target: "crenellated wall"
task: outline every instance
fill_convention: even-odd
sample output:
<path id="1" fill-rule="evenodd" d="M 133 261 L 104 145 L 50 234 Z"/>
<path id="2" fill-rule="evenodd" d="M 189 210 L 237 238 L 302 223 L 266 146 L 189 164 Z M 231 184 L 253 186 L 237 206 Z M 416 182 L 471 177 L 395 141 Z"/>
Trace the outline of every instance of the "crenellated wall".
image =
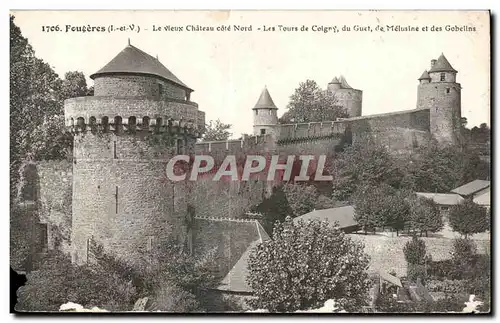
<path id="1" fill-rule="evenodd" d="M 205 126 L 205 112 L 199 111 L 196 103 L 188 101 L 170 99 L 161 101 L 144 98 L 104 97 L 90 97 L 71 98 L 65 101 L 65 122 L 66 126 L 74 126 L 80 123 L 87 125 L 103 126 L 107 124 L 113 124 L 118 116 L 120 122 L 125 125 L 136 125 L 140 128 L 158 127 L 160 131 L 166 126 L 174 125 L 184 128 L 193 129 L 200 136 Z"/>

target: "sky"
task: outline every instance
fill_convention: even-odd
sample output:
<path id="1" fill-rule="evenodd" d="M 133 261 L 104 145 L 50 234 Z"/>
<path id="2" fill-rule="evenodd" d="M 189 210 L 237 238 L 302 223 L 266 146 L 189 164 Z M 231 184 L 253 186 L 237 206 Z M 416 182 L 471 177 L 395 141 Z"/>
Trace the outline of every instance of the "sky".
<path id="1" fill-rule="evenodd" d="M 49 63 L 62 78 L 67 71 L 80 71 L 88 76 L 101 68 L 126 47 L 129 39 L 131 44 L 154 56 L 158 55 L 160 61 L 194 91 L 191 97 L 206 114 L 206 121 L 218 119 L 232 125 L 233 137 L 238 137 L 243 133 L 252 133 L 252 110 L 262 90 L 266 85 L 278 109 L 278 116 L 284 113 L 290 97 L 301 82 L 312 78 L 324 89 L 334 76 L 344 75 L 349 85 L 363 91 L 363 115 L 415 109 L 418 79 L 424 70 L 430 68 L 430 61 L 443 53 L 458 72 L 456 81 L 462 84 L 462 116 L 467 118 L 469 128 L 484 123 L 490 124 L 490 33 L 488 12 L 429 11 L 159 11 L 16 11 L 15 22 L 34 48 L 36 56 Z M 71 27 L 104 26 L 107 30 L 110 25 L 129 27 L 128 31 L 102 32 L 85 32 L 71 31 Z M 388 25 L 412 26 L 421 28 L 418 32 L 378 32 L 375 27 Z M 330 32 L 312 31 L 314 25 L 318 29 L 351 27 L 351 31 Z M 187 31 L 187 25 L 214 27 L 215 31 Z M 184 31 L 153 31 L 153 27 L 182 26 Z M 60 26 L 61 32 L 43 32 L 42 26 Z M 467 27 L 476 31 L 445 31 L 445 26 L 452 26 L 456 29 Z M 234 31 L 234 25 L 251 27 L 252 31 Z M 354 31 L 355 26 L 370 28 L 373 31 Z M 231 31 L 216 31 L 220 26 L 231 26 Z M 443 27 L 442 31 L 430 31 L 434 27 Z M 300 31 L 301 26 L 308 27 L 308 31 Z M 280 30 L 279 25 L 291 28 Z M 425 25 L 429 31 L 421 31 Z"/>

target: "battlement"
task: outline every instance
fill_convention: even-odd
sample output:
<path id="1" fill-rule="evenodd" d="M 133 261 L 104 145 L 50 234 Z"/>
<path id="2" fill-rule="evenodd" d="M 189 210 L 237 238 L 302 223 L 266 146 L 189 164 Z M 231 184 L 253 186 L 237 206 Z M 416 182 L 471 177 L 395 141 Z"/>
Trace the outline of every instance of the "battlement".
<path id="1" fill-rule="evenodd" d="M 200 216 L 195 216 L 194 219 L 204 220 L 215 221 L 221 221 L 240 222 L 247 222 L 245 223 L 252 222 L 257 222 L 257 220 L 255 219 L 239 219 L 224 217 L 218 217 Z"/>
<path id="2" fill-rule="evenodd" d="M 172 99 L 158 101 L 147 98 L 88 97 L 71 98 L 65 101 L 65 125 L 75 132 L 121 132 L 132 133 L 140 131 L 147 132 L 175 132 L 186 133 L 198 137 L 204 132 L 205 124 L 205 113 L 198 110 L 198 105 L 194 102 Z"/>
<path id="3" fill-rule="evenodd" d="M 311 138 L 320 137 L 325 137 L 338 134 L 339 135 L 344 134 L 346 130 L 346 124 L 342 121 L 326 121 L 322 122 L 299 123 L 289 124 L 284 124 L 278 125 L 279 129 L 279 135 L 278 139 L 281 141 L 285 141 L 288 139 Z"/>

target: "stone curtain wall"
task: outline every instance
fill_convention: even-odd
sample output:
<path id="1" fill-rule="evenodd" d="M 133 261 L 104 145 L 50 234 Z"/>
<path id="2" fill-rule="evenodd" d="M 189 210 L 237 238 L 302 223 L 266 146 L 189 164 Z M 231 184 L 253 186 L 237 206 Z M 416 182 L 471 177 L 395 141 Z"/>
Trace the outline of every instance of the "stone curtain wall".
<path id="1" fill-rule="evenodd" d="M 71 239 L 72 209 L 72 185 L 73 181 L 72 170 L 72 162 L 65 160 L 60 161 L 43 161 L 37 163 L 37 169 L 39 177 L 39 192 L 40 204 L 39 213 L 40 223 L 47 223 L 48 235 L 48 248 L 60 250 L 64 252 L 70 252 Z"/>
<path id="2" fill-rule="evenodd" d="M 364 243 L 365 247 L 365 251 L 371 258 L 370 266 L 368 271 L 373 274 L 379 270 L 383 270 L 387 272 L 395 271 L 398 276 L 406 276 L 407 264 L 404 256 L 403 249 L 406 242 L 410 241 L 412 237 L 390 237 L 379 235 L 349 234 L 352 239 Z M 453 248 L 453 239 L 435 237 L 421 238 L 425 242 L 427 250 L 435 261 L 445 260 L 451 258 L 451 252 Z M 477 245 L 479 253 L 486 254 L 490 253 L 490 240 L 473 240 Z"/>

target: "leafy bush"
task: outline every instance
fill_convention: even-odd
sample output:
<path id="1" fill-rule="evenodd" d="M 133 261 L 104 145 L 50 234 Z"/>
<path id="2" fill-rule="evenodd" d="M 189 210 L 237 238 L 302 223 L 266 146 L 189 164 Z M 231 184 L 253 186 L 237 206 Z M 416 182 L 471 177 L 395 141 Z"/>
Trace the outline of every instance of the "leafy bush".
<path id="1" fill-rule="evenodd" d="M 249 302 L 252 307 L 258 309 L 264 309 L 274 312 L 290 312 L 298 310 L 321 307 L 326 300 L 334 298 L 342 309 L 349 311 L 358 311 L 367 301 L 370 282 L 366 272 L 369 262 L 369 258 L 364 252 L 364 246 L 353 241 L 337 228 L 330 226 L 327 222 L 311 221 L 295 223 L 288 217 L 285 222 L 276 225 L 273 234 L 273 239 L 263 242 L 254 249 L 250 256 L 248 265 L 249 273 L 247 280 L 257 298 Z"/>
<path id="2" fill-rule="evenodd" d="M 176 312 L 196 312 L 201 311 L 200 305 L 196 298 L 196 296 L 182 288 L 168 283 L 162 283 L 156 290 L 152 298 L 151 306 L 146 310 L 151 311 Z"/>
<path id="3" fill-rule="evenodd" d="M 103 308 L 117 310 L 130 310 L 137 295 L 132 283 L 116 272 L 109 272 L 104 270 L 98 265 L 88 265 L 78 266 L 71 263 L 69 257 L 58 252 L 53 252 L 44 259 L 39 269 L 27 275 L 27 284 L 18 290 L 18 303 L 15 310 L 22 311 L 57 311 L 62 304 L 69 302 L 80 304 L 86 307 L 97 306 Z"/>
<path id="4" fill-rule="evenodd" d="M 472 234 L 484 232 L 490 229 L 490 213 L 483 207 L 478 205 L 470 200 L 466 200 L 461 203 L 451 207 L 449 216 L 450 220 L 450 225 L 454 231 L 461 233 L 466 237 Z"/>
<path id="5" fill-rule="evenodd" d="M 441 281 L 439 280 L 429 280 L 426 285 L 429 292 L 443 292 L 447 294 L 468 293 L 467 281 L 463 280 L 452 280 L 446 279 Z"/>
<path id="6" fill-rule="evenodd" d="M 417 236 L 413 236 L 411 241 L 408 241 L 405 245 L 403 249 L 405 259 L 408 263 L 415 264 L 423 264 L 425 260 L 426 254 L 426 248 L 425 243 L 421 238 L 420 240 Z"/>

